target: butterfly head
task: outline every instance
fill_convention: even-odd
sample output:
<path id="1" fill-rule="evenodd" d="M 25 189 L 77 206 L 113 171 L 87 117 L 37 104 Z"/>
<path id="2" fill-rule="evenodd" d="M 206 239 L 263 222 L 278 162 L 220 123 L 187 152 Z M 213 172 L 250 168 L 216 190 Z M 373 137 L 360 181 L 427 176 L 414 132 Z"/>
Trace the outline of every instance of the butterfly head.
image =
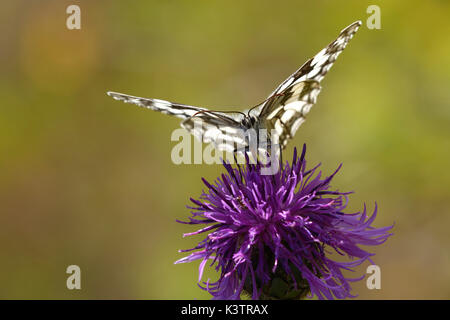
<path id="1" fill-rule="evenodd" d="M 241 122 L 241 125 L 246 128 L 254 128 L 255 125 L 257 121 L 257 118 L 251 115 L 244 117 Z"/>

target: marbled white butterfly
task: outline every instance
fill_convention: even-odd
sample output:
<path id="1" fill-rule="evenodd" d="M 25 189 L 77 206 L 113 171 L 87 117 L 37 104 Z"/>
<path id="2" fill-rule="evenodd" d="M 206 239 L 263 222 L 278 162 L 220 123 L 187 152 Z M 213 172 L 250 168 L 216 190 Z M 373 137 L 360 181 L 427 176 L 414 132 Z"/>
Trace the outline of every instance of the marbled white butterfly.
<path id="1" fill-rule="evenodd" d="M 205 143 L 214 143 L 216 148 L 237 153 L 248 149 L 249 140 L 237 133 L 253 129 L 258 132 L 262 129 L 266 129 L 269 140 L 276 141 L 283 149 L 304 121 L 312 106 L 316 103 L 316 99 L 321 89 L 320 82 L 361 25 L 361 21 L 357 21 L 343 30 L 336 39 L 305 63 L 294 73 L 276 88 L 273 92 L 263 103 L 243 112 L 220 112 L 198 107 L 170 102 L 165 100 L 142 98 L 114 92 L 106 93 L 115 99 L 182 118 L 181 126 Z"/>

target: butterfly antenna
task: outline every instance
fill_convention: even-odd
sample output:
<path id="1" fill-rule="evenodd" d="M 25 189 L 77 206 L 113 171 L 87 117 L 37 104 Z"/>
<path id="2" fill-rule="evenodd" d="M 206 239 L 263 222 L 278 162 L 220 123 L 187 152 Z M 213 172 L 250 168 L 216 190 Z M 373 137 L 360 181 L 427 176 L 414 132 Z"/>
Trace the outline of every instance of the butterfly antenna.
<path id="1" fill-rule="evenodd" d="M 193 115 L 190 117 L 195 117 L 199 114 L 205 113 L 209 113 L 213 114 L 218 113 L 236 113 L 241 114 L 245 116 L 246 116 L 245 113 L 238 111 L 226 111 L 210 110 L 202 110 L 197 112 Z"/>
<path id="2" fill-rule="evenodd" d="M 283 96 L 284 94 L 284 92 L 280 92 L 282 93 L 277 93 L 270 96 L 263 101 L 257 104 L 248 110 L 247 114 L 250 115 L 250 112 L 254 109 L 265 103 L 270 100 L 278 96 Z"/>

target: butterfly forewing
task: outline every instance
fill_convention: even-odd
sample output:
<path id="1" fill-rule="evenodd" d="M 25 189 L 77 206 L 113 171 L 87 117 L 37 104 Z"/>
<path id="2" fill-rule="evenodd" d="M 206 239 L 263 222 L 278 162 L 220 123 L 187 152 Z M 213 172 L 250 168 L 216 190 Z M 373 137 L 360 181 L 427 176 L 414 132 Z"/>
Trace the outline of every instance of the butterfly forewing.
<path id="1" fill-rule="evenodd" d="M 198 112 L 207 111 L 207 109 L 192 106 L 188 105 L 180 104 L 158 99 L 153 99 L 138 97 L 120 93 L 113 92 L 109 91 L 107 94 L 116 100 L 122 101 L 126 103 L 134 104 L 139 106 L 171 115 L 184 119 L 186 119 L 191 117 Z"/>
<path id="2" fill-rule="evenodd" d="M 281 145 L 284 148 L 300 126 L 305 121 L 307 113 L 316 102 L 317 97 L 321 90 L 320 83 L 333 64 L 360 26 L 362 22 L 358 21 L 343 29 L 336 39 L 312 58 L 305 63 L 293 74 L 282 83 L 278 87 L 269 97 L 266 101 L 259 109 L 255 111 L 261 125 L 269 129 L 275 129 L 276 137 L 272 137 L 272 140 L 277 140 Z"/>
<path id="3" fill-rule="evenodd" d="M 120 93 L 110 92 L 107 94 L 117 100 L 138 105 L 139 106 L 171 115 L 184 119 L 180 125 L 190 132 L 199 140 L 206 143 L 213 143 L 217 149 L 231 152 L 245 148 L 246 144 L 245 139 L 241 133 L 243 129 L 240 124 L 244 116 L 242 113 L 235 113 L 227 114 L 220 112 L 214 112 L 207 109 L 188 105 L 180 104 L 158 99 L 153 99 L 138 97 Z"/>

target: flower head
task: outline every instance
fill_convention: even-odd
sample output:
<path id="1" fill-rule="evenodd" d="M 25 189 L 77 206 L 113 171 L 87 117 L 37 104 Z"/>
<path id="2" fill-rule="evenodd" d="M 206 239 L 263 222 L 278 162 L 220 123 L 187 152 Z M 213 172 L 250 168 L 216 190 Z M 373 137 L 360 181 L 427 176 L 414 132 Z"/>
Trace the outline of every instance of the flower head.
<path id="1" fill-rule="evenodd" d="M 358 246 L 363 245 L 370 246 L 382 244 L 392 234 L 388 231 L 393 227 L 375 228 L 371 226 L 376 216 L 376 208 L 371 216 L 367 215 L 366 208 L 361 212 L 347 214 L 343 212 L 347 204 L 347 193 L 330 190 L 330 182 L 341 166 L 331 175 L 322 179 L 321 172 L 317 173 L 318 165 L 310 170 L 306 170 L 305 145 L 299 158 L 295 149 L 292 164 L 288 163 L 274 175 L 260 175 L 262 164 L 250 164 L 247 158 L 246 165 L 233 168 L 230 164 L 224 163 L 227 174 L 222 174 L 213 185 L 202 179 L 208 190 L 201 195 L 200 200 L 190 199 L 195 205 L 188 222 L 178 222 L 204 226 L 197 231 L 185 235 L 208 234 L 192 249 L 179 251 L 193 253 L 175 263 L 181 263 L 201 260 L 199 270 L 199 286 L 206 290 L 216 299 L 239 299 L 244 292 L 254 299 L 298 299 L 309 295 L 327 299 L 353 297 L 349 283 L 363 278 L 348 278 L 343 275 L 342 270 L 350 270 L 367 260 L 372 263 L 371 254 Z M 207 262 L 221 273 L 217 282 L 200 281 Z M 333 252 L 350 257 L 351 262 L 338 262 L 329 258 Z"/>

